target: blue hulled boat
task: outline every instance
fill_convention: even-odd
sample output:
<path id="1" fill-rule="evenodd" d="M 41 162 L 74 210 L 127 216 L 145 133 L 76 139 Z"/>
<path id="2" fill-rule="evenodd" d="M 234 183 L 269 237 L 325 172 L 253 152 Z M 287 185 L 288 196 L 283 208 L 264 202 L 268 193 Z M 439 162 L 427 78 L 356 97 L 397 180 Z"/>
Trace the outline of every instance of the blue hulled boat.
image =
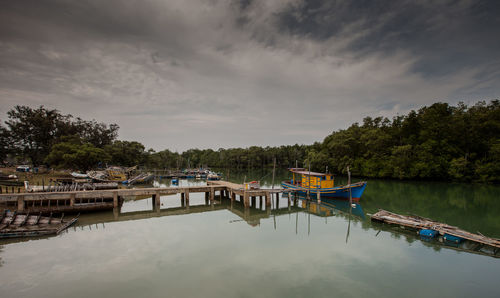
<path id="1" fill-rule="evenodd" d="M 346 185 L 338 186 L 334 186 L 334 179 L 332 174 L 324 173 L 311 172 L 301 168 L 292 168 L 291 170 L 293 177 L 291 181 L 282 181 L 282 187 L 286 189 L 294 189 L 300 194 L 307 194 L 308 191 L 311 196 L 317 196 L 319 191 L 321 197 L 341 198 L 348 199 L 352 197 L 353 200 L 359 200 L 361 197 L 368 183 L 364 181 Z"/>

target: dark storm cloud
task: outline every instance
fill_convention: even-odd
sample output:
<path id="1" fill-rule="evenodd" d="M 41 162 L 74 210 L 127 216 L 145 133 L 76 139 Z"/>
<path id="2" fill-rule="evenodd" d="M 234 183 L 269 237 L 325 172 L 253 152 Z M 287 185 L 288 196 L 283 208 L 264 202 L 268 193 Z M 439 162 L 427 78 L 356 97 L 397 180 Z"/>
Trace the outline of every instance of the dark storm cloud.
<path id="1" fill-rule="evenodd" d="M 0 12 L 0 116 L 16 104 L 43 105 L 87 118 L 119 123 L 121 138 L 138 140 L 157 149 L 168 148 L 181 150 L 190 147 L 220 147 L 312 142 L 320 139 L 334 129 L 342 128 L 368 115 L 394 115 L 439 100 L 454 102 L 461 100 L 471 101 L 498 97 L 500 78 L 499 4 L 495 1 L 370 1 L 231 0 L 167 1 L 158 0 L 136 1 L 2 1 Z"/>
<path id="2" fill-rule="evenodd" d="M 290 6 L 280 14 L 279 23 L 280 29 L 286 32 L 320 40 L 324 40 L 340 35 L 355 35 L 360 32 L 366 33 L 351 41 L 343 51 L 359 56 L 372 55 L 375 51 L 389 56 L 397 51 L 406 50 L 419 59 L 413 69 L 425 75 L 443 75 L 466 68 L 498 63 L 500 48 L 500 1 L 369 1 L 321 1 L 313 0 Z M 351 28 L 355 28 L 355 33 Z"/>

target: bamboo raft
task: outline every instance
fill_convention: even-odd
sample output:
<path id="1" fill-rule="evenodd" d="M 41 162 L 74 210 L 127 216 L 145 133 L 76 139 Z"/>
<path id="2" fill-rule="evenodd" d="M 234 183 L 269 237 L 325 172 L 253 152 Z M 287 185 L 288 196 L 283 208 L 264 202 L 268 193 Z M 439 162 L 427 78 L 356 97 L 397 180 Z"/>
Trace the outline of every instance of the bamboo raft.
<path id="1" fill-rule="evenodd" d="M 36 215 L 24 214 L 20 214 L 16 212 L 5 211 L 0 216 L 0 238 L 33 237 L 39 236 L 54 235 L 58 234 L 73 224 L 78 220 L 78 216 L 66 221 L 63 214 L 61 218 L 52 218 L 52 214 L 48 217 L 42 217 L 41 214 Z"/>
<path id="2" fill-rule="evenodd" d="M 423 217 L 412 215 L 406 216 L 397 214 L 384 210 L 380 210 L 375 214 L 371 215 L 371 220 L 412 228 L 417 230 L 426 229 L 437 231 L 441 235 L 450 235 L 481 244 L 490 246 L 495 248 L 495 255 L 500 248 L 500 239 L 487 237 L 481 234 L 475 234 L 462 230 L 457 227 L 442 223 Z"/>

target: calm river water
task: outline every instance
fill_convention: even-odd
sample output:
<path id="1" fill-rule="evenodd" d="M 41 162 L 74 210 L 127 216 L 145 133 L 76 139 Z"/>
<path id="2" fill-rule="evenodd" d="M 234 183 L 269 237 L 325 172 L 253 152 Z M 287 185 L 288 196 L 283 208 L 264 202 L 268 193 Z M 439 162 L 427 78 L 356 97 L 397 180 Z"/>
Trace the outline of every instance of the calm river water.
<path id="1" fill-rule="evenodd" d="M 359 205 L 349 213 L 349 205 L 341 201 L 328 201 L 320 207 L 299 200 L 297 206 L 288 206 L 287 198 L 280 197 L 279 202 L 273 202 L 273 211 L 262 210 L 257 199 L 257 207 L 246 213 L 238 202 L 232 205 L 227 200 L 213 206 L 205 205 L 204 194 L 190 194 L 190 209 L 182 208 L 179 196 L 162 196 L 162 211 L 153 212 L 151 199 L 128 198 L 119 212 L 105 212 L 82 215 L 76 226 L 58 236 L 26 241 L 0 241 L 0 289 L 4 297 L 282 297 L 500 297 L 500 259 L 457 250 L 439 243 L 422 241 L 414 233 L 370 222 L 369 216 L 380 208 L 403 214 L 417 214 L 500 239 L 500 186 L 370 180 Z M 271 176 L 253 172 L 230 177 L 236 182 L 260 179 L 264 187 L 271 187 Z M 202 184 L 205 182 L 181 180 L 182 185 Z M 170 185 L 166 179 L 158 185 Z M 275 181 L 284 178 L 284 172 Z"/>

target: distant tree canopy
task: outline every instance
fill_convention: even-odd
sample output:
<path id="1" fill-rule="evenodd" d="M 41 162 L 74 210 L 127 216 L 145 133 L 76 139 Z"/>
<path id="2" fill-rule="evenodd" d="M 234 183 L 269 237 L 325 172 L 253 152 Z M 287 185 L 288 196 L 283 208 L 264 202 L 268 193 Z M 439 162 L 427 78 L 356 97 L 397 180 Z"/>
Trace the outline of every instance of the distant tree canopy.
<path id="1" fill-rule="evenodd" d="M 52 109 L 47 109 L 42 106 L 35 109 L 25 106 L 16 106 L 7 113 L 8 119 L 5 123 L 7 127 L 6 131 L 8 151 L 13 152 L 29 159 L 34 166 L 38 166 L 43 164 L 52 165 L 45 162 L 52 159 L 46 159 L 55 144 L 63 142 L 64 138 L 70 136 L 77 139 L 80 144 L 89 144 L 97 148 L 101 148 L 112 143 L 116 139 L 119 127 L 115 124 L 108 125 L 94 121 L 85 121 L 79 118 L 74 119 L 72 115 L 63 115 L 58 110 Z"/>
<path id="2" fill-rule="evenodd" d="M 333 173 L 344 173 L 349 165 L 353 175 L 378 178 L 451 180 L 466 181 L 500 182 L 500 101 L 494 100 L 489 103 L 481 102 L 469 107 L 461 103 L 454 107 L 444 103 L 437 103 L 389 120 L 382 117 L 364 117 L 362 124 L 354 123 L 349 128 L 335 131 L 322 141 L 309 145 L 294 145 L 274 147 L 259 147 L 220 149 L 190 149 L 182 153 L 148 150 L 140 142 L 116 140 L 119 127 L 115 124 L 108 125 L 94 121 L 87 121 L 41 107 L 34 109 L 24 106 L 16 106 L 9 112 L 5 127 L 0 124 L 0 158 L 4 159 L 8 154 L 31 159 L 33 165 L 45 164 L 49 166 L 85 170 L 107 164 L 127 166 L 139 165 L 149 168 L 178 168 L 203 166 L 241 169 L 271 167 L 275 158 L 278 167 L 306 167 L 310 162 L 312 170 L 323 171 L 327 167 Z"/>
<path id="3" fill-rule="evenodd" d="M 474 180 L 500 182 L 500 102 L 495 100 L 487 104 L 481 101 L 470 108 L 461 103 L 454 107 L 444 103 L 438 103 L 411 112 L 404 116 L 394 117 L 392 121 L 386 118 L 365 118 L 362 125 L 355 123 L 347 129 L 337 131 L 326 137 L 322 143 L 312 146 L 308 153 L 308 157 L 315 169 L 319 168 L 327 164 L 336 173 L 344 173 L 348 164 L 354 175 L 381 178 L 450 180 L 469 181 Z"/>

